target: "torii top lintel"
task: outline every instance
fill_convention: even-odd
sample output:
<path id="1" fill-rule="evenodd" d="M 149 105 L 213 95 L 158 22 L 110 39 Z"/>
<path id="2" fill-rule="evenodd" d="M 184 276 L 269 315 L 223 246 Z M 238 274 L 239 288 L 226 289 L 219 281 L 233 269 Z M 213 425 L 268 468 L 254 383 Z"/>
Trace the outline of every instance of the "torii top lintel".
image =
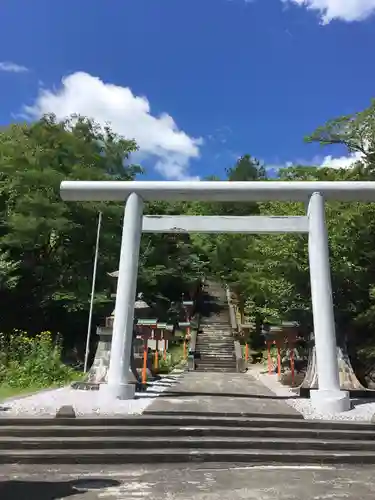
<path id="1" fill-rule="evenodd" d="M 60 191 L 62 199 L 68 201 L 125 201 L 131 193 L 137 193 L 143 200 L 170 201 L 229 201 L 233 202 L 260 201 L 307 201 L 313 193 L 320 192 L 327 200 L 375 202 L 375 181 L 274 181 L 259 181 L 241 182 L 219 181 L 62 181 Z"/>

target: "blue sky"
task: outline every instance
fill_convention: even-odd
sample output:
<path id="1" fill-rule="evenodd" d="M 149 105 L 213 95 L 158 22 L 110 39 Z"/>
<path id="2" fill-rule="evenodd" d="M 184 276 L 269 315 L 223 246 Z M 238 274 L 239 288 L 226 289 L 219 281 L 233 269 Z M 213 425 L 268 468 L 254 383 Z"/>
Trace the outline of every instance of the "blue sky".
<path id="1" fill-rule="evenodd" d="M 288 162 L 347 164 L 346 151 L 325 149 L 303 143 L 303 137 L 330 118 L 364 109 L 374 95 L 375 67 L 372 63 L 375 37 L 375 0 L 132 0 L 67 0 L 60 2 L 45 0 L 3 0 L 1 7 L 0 54 L 0 124 L 13 122 L 22 114 L 32 119 L 51 111 L 62 117 L 74 112 L 91 116 L 102 122 L 109 121 L 118 133 L 137 139 L 141 147 L 140 161 L 148 168 L 147 178 L 164 179 L 180 179 L 213 174 L 222 175 L 226 167 L 232 166 L 238 156 L 248 152 L 272 166 L 284 165 Z"/>

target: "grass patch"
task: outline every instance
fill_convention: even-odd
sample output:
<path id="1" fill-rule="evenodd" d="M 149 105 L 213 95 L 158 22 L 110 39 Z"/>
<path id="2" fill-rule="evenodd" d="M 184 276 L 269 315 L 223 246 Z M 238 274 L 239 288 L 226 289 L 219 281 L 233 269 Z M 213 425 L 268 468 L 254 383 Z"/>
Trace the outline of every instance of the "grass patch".
<path id="1" fill-rule="evenodd" d="M 63 383 L 58 384 L 46 385 L 43 386 L 39 385 L 30 385 L 26 387 L 13 387 L 6 384 L 0 385 L 0 402 L 10 398 L 19 397 L 25 397 L 36 393 L 45 390 L 51 390 L 60 388 L 65 386 L 73 382 L 79 381 L 84 378 L 85 374 L 80 372 L 76 372 L 70 379 Z"/>
<path id="2" fill-rule="evenodd" d="M 6 399 L 18 396 L 21 396 L 36 392 L 38 389 L 34 388 L 30 388 L 30 390 L 25 389 L 15 388 L 7 386 L 0 386 L 0 401 L 6 400 Z"/>
<path id="3" fill-rule="evenodd" d="M 15 397 L 19 397 L 31 395 L 42 390 L 58 388 L 60 386 L 44 387 L 33 387 L 31 386 L 27 388 L 12 387 L 5 385 L 0 386 L 0 401 L 3 401 L 7 399 Z"/>

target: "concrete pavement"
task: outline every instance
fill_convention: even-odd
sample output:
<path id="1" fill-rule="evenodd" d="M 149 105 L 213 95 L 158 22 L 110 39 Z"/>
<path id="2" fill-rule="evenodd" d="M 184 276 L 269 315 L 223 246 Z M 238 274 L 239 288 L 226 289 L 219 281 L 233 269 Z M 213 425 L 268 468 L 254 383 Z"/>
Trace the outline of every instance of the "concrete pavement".
<path id="1" fill-rule="evenodd" d="M 237 373 L 200 372 L 187 372 L 178 382 L 155 400 L 147 409 L 145 413 L 157 411 L 195 412 L 204 414 L 213 412 L 226 413 L 252 413 L 302 416 L 285 402 L 285 398 L 277 396 L 254 378 L 249 375 Z"/>
<path id="2" fill-rule="evenodd" d="M 61 499 L 82 500 L 133 500 L 137 499 L 164 500 L 329 500 L 335 499 L 358 500 L 372 500 L 375 496 L 375 486 L 372 468 L 297 467 L 263 466 L 248 467 L 220 464 L 219 466 L 163 467 L 137 467 L 65 466 L 55 468 L 16 466 L 0 466 L 0 500 L 57 500 Z"/>

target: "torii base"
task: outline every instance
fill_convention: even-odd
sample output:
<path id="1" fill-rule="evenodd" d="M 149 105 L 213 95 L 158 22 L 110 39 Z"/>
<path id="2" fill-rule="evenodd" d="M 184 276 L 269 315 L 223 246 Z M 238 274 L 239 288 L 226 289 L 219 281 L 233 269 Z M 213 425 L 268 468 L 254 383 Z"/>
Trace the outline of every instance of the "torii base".
<path id="1" fill-rule="evenodd" d="M 351 398 L 375 398 L 375 391 L 367 389 L 362 385 L 356 376 L 353 369 L 349 358 L 346 352 L 341 348 L 337 346 L 337 359 L 339 368 L 340 384 L 341 392 L 347 392 Z M 298 387 L 292 390 L 301 397 L 314 399 L 318 397 L 316 392 L 325 392 L 323 391 L 318 391 L 318 377 L 316 359 L 316 352 L 315 347 L 313 347 L 309 357 L 309 361 L 305 377 L 301 385 Z"/>
<path id="2" fill-rule="evenodd" d="M 110 358 L 112 338 L 112 328 L 98 328 L 99 340 L 94 361 L 85 379 L 86 380 L 73 382 L 71 385 L 72 389 L 81 390 L 107 391 L 115 393 L 119 392 L 118 398 L 123 399 L 130 399 L 129 394 L 133 391 L 133 398 L 136 390 L 142 390 L 143 387 L 140 374 L 143 360 L 132 352 L 131 367 L 129 372 L 128 383 L 124 389 L 118 388 L 112 390 L 103 388 L 108 385 L 107 380 Z M 152 370 L 152 360 L 149 359 L 147 373 L 148 380 L 156 379 L 156 375 Z"/>

